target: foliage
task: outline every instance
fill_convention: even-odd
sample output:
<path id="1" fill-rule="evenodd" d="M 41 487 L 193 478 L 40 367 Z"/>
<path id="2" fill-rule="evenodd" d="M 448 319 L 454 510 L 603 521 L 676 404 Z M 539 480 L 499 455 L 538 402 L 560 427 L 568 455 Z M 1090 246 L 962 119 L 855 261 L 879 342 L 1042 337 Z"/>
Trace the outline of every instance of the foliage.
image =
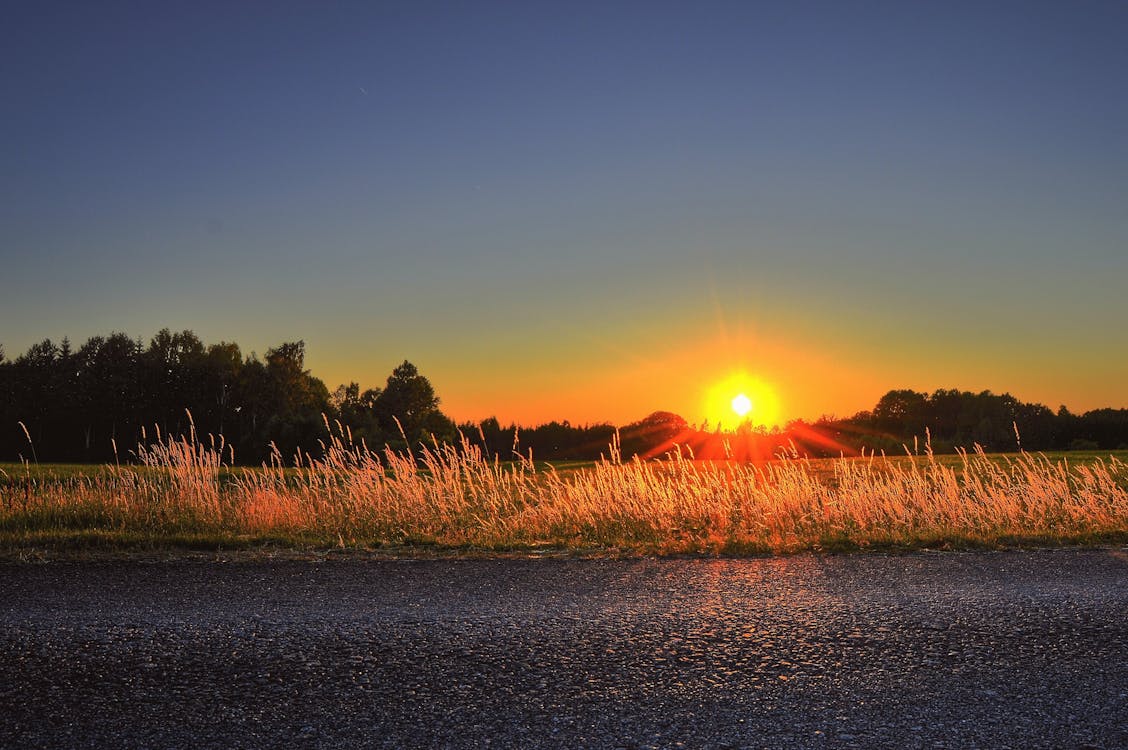
<path id="1" fill-rule="evenodd" d="M 163 328 L 146 345 L 121 333 L 92 337 L 75 352 L 65 338 L 59 346 L 48 339 L 36 344 L 14 361 L 0 361 L 0 458 L 15 459 L 21 456 L 46 461 L 129 461 L 129 447 L 160 437 L 190 435 L 225 435 L 229 460 L 258 465 L 276 455 L 291 456 L 319 451 L 325 436 L 325 416 L 341 420 L 377 448 L 388 438 L 406 447 L 395 421 L 402 423 L 410 445 L 435 436 L 442 440 L 454 439 L 454 424 L 438 410 L 439 400 L 427 379 L 408 361 L 396 368 L 384 390 L 361 391 L 355 383 L 333 394 L 305 366 L 305 342 L 286 342 L 268 350 L 262 361 L 254 354 L 245 357 L 236 343 L 205 344 L 191 331 L 173 332 Z"/>
<path id="2" fill-rule="evenodd" d="M 1100 409 L 1078 416 L 1072 414 L 1063 406 L 1055 413 L 1044 405 L 1022 402 L 1009 394 L 998 395 L 988 391 L 978 393 L 942 389 L 929 394 L 903 390 L 890 392 L 883 397 L 873 411 L 823 425 L 829 431 L 834 431 L 852 445 L 867 444 L 859 436 L 869 435 L 868 447 L 897 450 L 898 445 L 928 432 L 936 449 L 951 453 L 957 446 L 977 444 L 989 451 L 1013 450 L 1021 447 L 1033 450 L 1065 450 L 1078 440 L 1104 450 L 1111 450 L 1128 443 L 1128 409 Z M 882 438 L 886 439 L 884 446 L 876 443 Z"/>
<path id="3" fill-rule="evenodd" d="M 373 408 L 377 422 L 387 439 L 387 443 L 403 450 L 431 438 L 442 441 L 454 440 L 455 434 L 454 424 L 438 410 L 439 400 L 430 382 L 422 376 L 414 365 L 405 360 L 388 378 L 385 387 L 374 399 Z"/>
<path id="4" fill-rule="evenodd" d="M 268 350 L 261 360 L 253 353 L 245 357 L 236 343 L 205 344 L 192 332 L 163 330 L 146 345 L 121 333 L 93 337 L 75 351 L 68 340 L 39 342 L 11 362 L 0 357 L 0 459 L 14 460 L 21 456 L 46 461 L 130 461 L 129 447 L 158 435 L 223 434 L 236 462 L 257 465 L 275 458 L 323 454 L 326 418 L 365 447 L 417 451 L 420 446 L 456 442 L 459 432 L 474 440 L 485 455 L 507 460 L 517 456 L 559 460 L 595 460 L 605 453 L 618 428 L 608 422 L 576 426 L 565 420 L 533 426 L 503 425 L 495 418 L 456 426 L 439 408 L 440 400 L 431 382 L 406 360 L 392 371 L 382 388 L 363 389 L 354 381 L 331 392 L 305 366 L 305 342 L 286 342 Z M 1008 394 L 940 389 L 931 394 L 896 388 L 883 395 L 872 409 L 844 419 L 824 418 L 810 424 L 799 419 L 778 430 L 753 429 L 747 423 L 731 433 L 689 424 L 679 415 L 660 410 L 618 429 L 623 455 L 653 458 L 680 449 L 697 458 L 764 462 L 780 455 L 827 457 L 875 452 L 904 453 L 927 436 L 935 453 L 954 453 L 959 446 L 981 446 L 985 451 L 1090 449 L 1111 450 L 1128 445 L 1128 409 L 1100 409 L 1076 416 L 1063 407 L 1055 412 L 1040 404 L 1025 403 Z"/>

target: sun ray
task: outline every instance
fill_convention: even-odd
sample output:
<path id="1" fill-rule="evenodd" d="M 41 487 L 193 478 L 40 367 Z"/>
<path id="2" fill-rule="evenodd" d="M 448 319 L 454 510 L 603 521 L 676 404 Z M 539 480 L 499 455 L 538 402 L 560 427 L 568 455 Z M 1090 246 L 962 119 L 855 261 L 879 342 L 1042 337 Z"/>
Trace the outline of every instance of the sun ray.
<path id="1" fill-rule="evenodd" d="M 744 424 L 754 427 L 778 427 L 782 416 L 780 401 L 775 388 L 763 379 L 744 372 L 735 372 L 717 383 L 707 390 L 704 400 L 704 415 L 710 426 L 724 430 L 732 430 Z"/>

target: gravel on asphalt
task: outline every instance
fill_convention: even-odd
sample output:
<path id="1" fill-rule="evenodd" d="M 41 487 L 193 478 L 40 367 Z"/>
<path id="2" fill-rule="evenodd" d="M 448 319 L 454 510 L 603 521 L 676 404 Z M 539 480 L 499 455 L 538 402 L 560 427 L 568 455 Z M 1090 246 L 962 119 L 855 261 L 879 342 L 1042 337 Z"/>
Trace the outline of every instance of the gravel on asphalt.
<path id="1" fill-rule="evenodd" d="M 0 564 L 0 747 L 86 748 L 361 748 L 672 748 L 1128 748 L 1128 551 L 1109 549 L 671 560 L 203 561 Z"/>

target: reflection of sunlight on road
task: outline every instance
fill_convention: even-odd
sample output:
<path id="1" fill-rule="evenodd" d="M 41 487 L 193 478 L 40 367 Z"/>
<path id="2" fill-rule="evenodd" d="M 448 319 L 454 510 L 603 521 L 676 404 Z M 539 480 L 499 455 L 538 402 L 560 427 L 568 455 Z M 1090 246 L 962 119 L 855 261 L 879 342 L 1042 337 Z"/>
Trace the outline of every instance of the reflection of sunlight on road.
<path id="1" fill-rule="evenodd" d="M 797 680 L 810 684 L 836 679 L 830 666 L 838 660 L 825 658 L 826 645 L 845 629 L 856 628 L 849 600 L 834 592 L 821 557 L 805 556 L 736 560 L 644 561 L 615 563 L 618 570 L 599 594 L 600 606 L 592 615 L 600 619 L 622 617 L 624 612 L 635 614 L 622 620 L 624 641 L 641 646 L 643 657 L 663 667 L 671 679 L 668 687 L 691 695 L 714 688 L 763 690 L 767 686 Z M 839 613 L 839 618 L 826 619 L 827 611 Z"/>

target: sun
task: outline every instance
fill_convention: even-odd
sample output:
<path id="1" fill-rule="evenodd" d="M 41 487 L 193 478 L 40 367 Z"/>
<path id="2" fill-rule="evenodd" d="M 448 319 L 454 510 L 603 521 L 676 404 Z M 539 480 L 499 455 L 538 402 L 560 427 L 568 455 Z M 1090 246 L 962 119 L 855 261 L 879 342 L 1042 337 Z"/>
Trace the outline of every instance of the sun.
<path id="1" fill-rule="evenodd" d="M 781 425 L 781 408 L 776 389 L 769 383 L 762 379 L 744 372 L 738 372 L 730 375 L 706 389 L 704 400 L 704 416 L 711 428 L 734 429 L 746 422 L 756 426 L 774 427 Z"/>

